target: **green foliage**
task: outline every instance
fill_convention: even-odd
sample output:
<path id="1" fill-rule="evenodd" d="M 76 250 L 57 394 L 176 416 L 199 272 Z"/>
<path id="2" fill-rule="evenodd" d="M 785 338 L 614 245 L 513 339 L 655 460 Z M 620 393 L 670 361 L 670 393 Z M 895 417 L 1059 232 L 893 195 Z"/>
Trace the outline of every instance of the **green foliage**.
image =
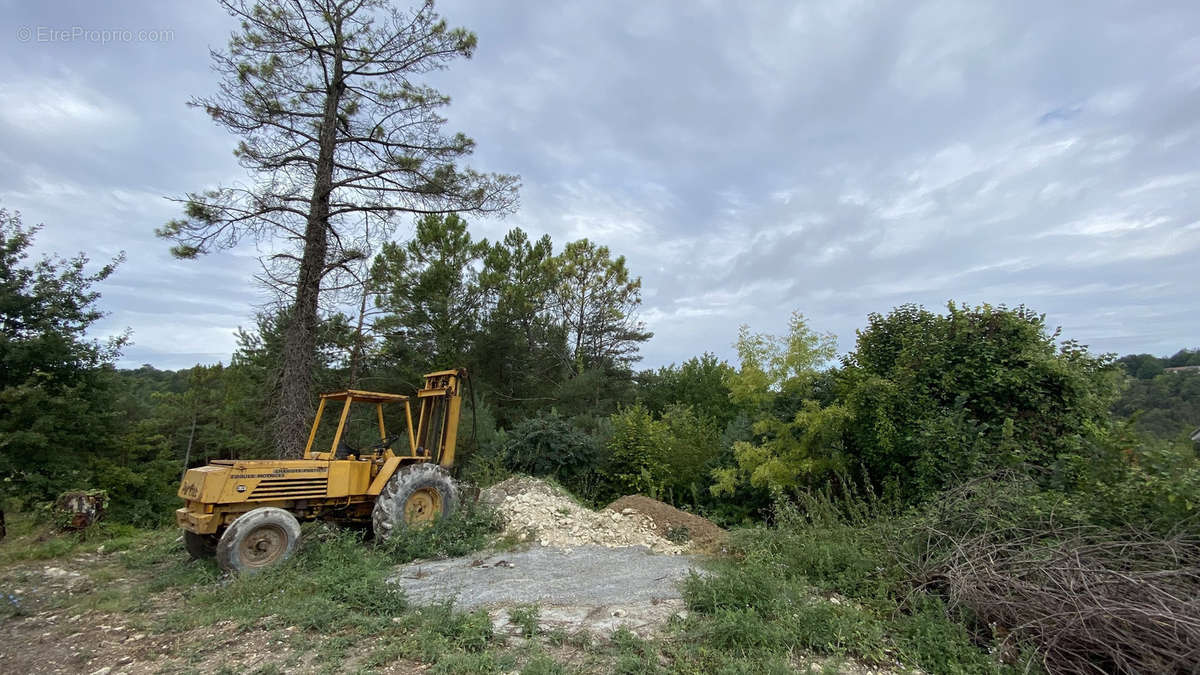
<path id="1" fill-rule="evenodd" d="M 711 575 L 693 575 L 684 583 L 684 597 L 695 614 L 680 627 L 687 639 L 736 656 L 786 654 L 797 648 L 819 654 L 852 656 L 872 663 L 898 658 L 902 665 L 940 673 L 1019 672 L 1025 663 L 1012 668 L 997 661 L 973 642 L 976 637 L 949 613 L 937 597 L 910 591 L 905 573 L 890 552 L 899 544 L 904 531 L 880 505 L 853 499 L 837 502 L 828 494 L 807 495 L 798 507 L 781 503 L 774 526 L 737 531 L 730 544 L 738 559 L 716 565 Z"/>
<path id="2" fill-rule="evenodd" d="M 628 494 L 639 493 L 656 498 L 663 493 L 670 471 L 666 458 L 670 440 L 670 431 L 666 424 L 655 419 L 646 407 L 640 404 L 623 408 L 611 417 L 612 431 L 607 447 L 611 457 L 615 494 Z"/>
<path id="3" fill-rule="evenodd" d="M 1129 380 L 1112 408 L 1113 415 L 1121 419 L 1132 419 L 1135 428 L 1139 431 L 1159 439 L 1184 442 L 1188 446 L 1187 437 L 1200 426 L 1200 373 L 1189 372 L 1161 373 L 1153 377 Z"/>
<path id="4" fill-rule="evenodd" d="M 737 410 L 731 404 L 728 380 L 735 372 L 731 366 L 710 353 L 706 353 L 701 356 L 689 359 L 680 366 L 673 365 L 660 368 L 656 371 L 644 371 L 637 376 L 638 386 L 638 399 L 656 414 L 662 414 L 670 405 L 679 404 L 690 406 L 699 417 L 713 420 L 720 427 L 725 427 L 737 414 Z"/>
<path id="5" fill-rule="evenodd" d="M 514 472 L 553 478 L 577 493 L 587 496 L 595 495 L 599 473 L 605 470 L 603 456 L 594 437 L 578 429 L 552 410 L 546 413 L 522 421 L 504 436 L 503 449 L 506 466 Z"/>
<path id="6" fill-rule="evenodd" d="M 848 449 L 859 460 L 874 486 L 896 485 L 902 495 L 918 498 L 989 470 L 1026 464 L 1048 469 L 1047 480 L 1062 485 L 1076 479 L 1070 470 L 1074 457 L 1085 457 L 1106 434 L 1108 408 L 1116 392 L 1118 378 L 1110 357 L 1092 355 L 1071 340 L 1057 346 L 1057 333 L 1047 332 L 1043 317 L 1023 307 L 959 307 L 951 303 L 945 316 L 914 306 L 904 306 L 885 316 L 872 314 L 867 328 L 859 332 L 857 350 L 848 356 L 841 385 L 849 416 L 846 438 Z"/>
<path id="7" fill-rule="evenodd" d="M 836 348 L 834 336 L 811 331 L 800 313 L 794 312 L 789 322 L 789 332 L 785 337 L 751 333 L 748 326 L 741 326 L 736 346 L 739 354 L 739 369 L 728 377 L 732 400 L 753 419 L 753 441 L 746 439 L 732 443 L 733 462 L 714 470 L 713 495 L 732 495 L 740 484 L 775 492 L 799 487 L 844 467 L 839 438 L 846 416 L 844 410 L 836 406 L 824 408 L 809 399 L 819 378 L 818 368 L 833 358 Z M 800 401 L 800 409 L 788 417 L 779 417 L 780 402 L 788 409 L 793 401 Z"/>
<path id="8" fill-rule="evenodd" d="M 406 529 L 396 533 L 380 546 L 383 550 L 399 564 L 417 559 L 425 559 L 455 557 L 485 548 L 503 527 L 503 522 L 498 514 L 491 508 L 475 502 L 469 502 L 454 513 L 430 527 Z"/>
<path id="9" fill-rule="evenodd" d="M 739 356 L 739 369 L 727 377 L 732 400 L 745 410 L 760 411 L 767 409 L 776 394 L 808 395 L 820 368 L 836 355 L 836 338 L 831 334 L 819 334 L 810 329 L 803 315 L 794 311 L 789 320 L 787 335 L 781 336 L 750 332 L 749 326 L 741 325 L 735 346 Z"/>
<path id="10" fill-rule="evenodd" d="M 534 243 L 520 228 L 515 228 L 486 252 L 479 278 L 490 311 L 486 312 L 479 334 L 475 338 L 471 362 L 478 382 L 492 392 L 498 404 L 498 420 L 508 425 L 535 412 L 545 401 L 547 383 L 562 380 L 567 349 L 565 330 L 553 313 L 554 293 L 558 283 L 558 267 L 549 235 L 544 235 Z"/>
<path id="11" fill-rule="evenodd" d="M 589 369 L 625 366 L 635 359 L 638 345 L 653 336 L 636 317 L 636 311 L 641 302 L 641 278 L 630 276 L 624 256 L 612 257 L 608 248 L 585 239 L 567 243 L 563 252 L 555 262 L 557 283 L 555 294 L 557 312 L 567 331 L 570 360 L 575 374 Z"/>
<path id="12" fill-rule="evenodd" d="M 538 632 L 539 609 L 536 604 L 527 604 L 511 607 L 508 611 L 508 616 L 511 623 L 521 629 L 523 637 L 528 638 L 534 637 Z"/>
<path id="13" fill-rule="evenodd" d="M 24 228 L 19 216 L 0 209 L 0 478 L 4 496 L 33 502 L 53 500 L 60 492 L 76 489 L 115 487 L 120 481 L 104 482 L 131 462 L 157 460 L 160 453 L 154 448 L 126 448 L 118 442 L 122 417 L 113 402 L 116 385 L 111 366 L 125 340 L 123 335 L 102 344 L 85 336 L 88 329 L 105 314 L 96 306 L 100 294 L 92 288 L 112 275 L 123 256 L 93 272 L 88 271 L 89 258 L 82 254 L 68 260 L 46 257 L 32 264 L 26 262 L 38 228 Z M 114 489 L 116 516 L 136 507 L 138 492 L 117 496 Z M 145 480 L 154 483 L 160 476 L 161 466 L 149 466 Z"/>
<path id="14" fill-rule="evenodd" d="M 1163 373 L 1166 359 L 1161 359 L 1151 354 L 1140 354 L 1123 356 L 1116 361 L 1124 367 L 1128 375 L 1134 378 L 1145 380 L 1152 379 Z"/>
<path id="15" fill-rule="evenodd" d="M 1147 353 L 1126 355 L 1117 360 L 1131 377 L 1142 380 L 1153 379 L 1159 375 L 1163 374 L 1164 369 L 1191 366 L 1200 366 L 1200 348 L 1185 348 L 1168 357 L 1156 357 Z"/>
<path id="16" fill-rule="evenodd" d="M 588 369 L 557 384 L 550 397 L 554 402 L 554 408 L 572 420 L 578 427 L 590 431 L 597 430 L 600 420 L 616 412 L 618 408 L 634 399 L 634 391 L 630 373 L 624 370 L 608 369 Z"/>
<path id="17" fill-rule="evenodd" d="M 664 490 L 672 503 L 687 502 L 697 506 L 705 500 L 710 473 L 721 452 L 719 429 L 713 419 L 700 416 L 690 405 L 672 404 L 661 414 L 660 423 L 665 429 L 666 437 L 661 459 L 665 472 L 663 479 Z"/>
<path id="18" fill-rule="evenodd" d="M 489 249 L 488 241 L 473 241 L 465 220 L 453 214 L 445 215 L 431 214 L 417 220 L 414 237 L 405 244 L 385 243 L 371 270 L 373 283 L 381 292 L 376 303 L 386 314 L 375 322 L 374 330 L 386 337 L 384 349 L 397 356 L 416 359 L 422 371 L 464 363 L 472 337 L 478 329 L 485 296 L 478 279 L 477 266 Z"/>

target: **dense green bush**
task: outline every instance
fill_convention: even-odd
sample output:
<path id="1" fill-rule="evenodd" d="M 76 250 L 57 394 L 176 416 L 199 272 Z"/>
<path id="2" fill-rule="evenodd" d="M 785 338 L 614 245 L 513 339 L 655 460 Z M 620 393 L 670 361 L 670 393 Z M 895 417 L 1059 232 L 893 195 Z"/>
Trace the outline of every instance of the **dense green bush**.
<path id="1" fill-rule="evenodd" d="M 701 356 L 689 359 L 679 366 L 673 364 L 654 371 L 644 371 L 637 376 L 638 388 L 638 400 L 643 403 L 654 413 L 660 415 L 673 405 L 690 406 L 698 417 L 713 420 L 715 424 L 722 427 L 730 422 L 737 414 L 737 410 L 730 400 L 729 376 L 734 372 L 731 366 L 710 353 L 706 353 Z"/>
<path id="2" fill-rule="evenodd" d="M 611 456 L 613 484 L 616 494 L 626 494 L 639 493 L 656 498 L 663 493 L 669 472 L 669 467 L 665 459 L 669 442 L 669 431 L 666 425 L 655 418 L 645 406 L 639 403 L 622 409 L 611 416 L 612 434 L 608 442 L 607 449 Z"/>
<path id="3" fill-rule="evenodd" d="M 859 332 L 857 348 L 846 358 L 841 391 L 850 415 L 846 430 L 849 453 L 861 463 L 876 487 L 893 480 L 907 498 L 924 497 L 974 476 L 1004 467 L 1028 464 L 1047 469 L 1046 480 L 1063 486 L 1077 478 L 1071 472 L 1073 457 L 1087 456 L 1108 427 L 1108 408 L 1117 392 L 1119 373 L 1109 356 L 1093 356 L 1074 342 L 1057 343 L 1058 332 L 1047 331 L 1043 317 L 1025 308 L 955 306 L 952 302 L 943 316 L 912 305 L 900 307 L 885 316 L 872 313 L 867 328 Z"/>
<path id="4" fill-rule="evenodd" d="M 715 419 L 699 415 L 691 405 L 674 404 L 667 407 L 659 420 L 665 428 L 667 437 L 662 462 L 667 469 L 663 484 L 666 500 L 676 504 L 686 503 L 695 506 L 708 502 L 710 474 L 719 458 L 721 450 L 720 435 Z"/>
<path id="5" fill-rule="evenodd" d="M 593 499 L 598 493 L 607 471 L 605 456 L 595 437 L 579 429 L 566 419 L 552 410 L 520 422 L 502 436 L 504 464 L 510 471 L 537 476 L 552 477 L 582 496 Z"/>

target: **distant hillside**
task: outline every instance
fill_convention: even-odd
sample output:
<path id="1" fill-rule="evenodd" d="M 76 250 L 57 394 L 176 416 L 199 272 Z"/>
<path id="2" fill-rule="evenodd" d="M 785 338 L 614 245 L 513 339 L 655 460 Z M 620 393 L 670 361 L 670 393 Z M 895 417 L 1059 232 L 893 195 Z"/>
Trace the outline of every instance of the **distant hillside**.
<path id="1" fill-rule="evenodd" d="M 1113 406 L 1114 415 L 1126 420 L 1136 415 L 1136 429 L 1162 439 L 1176 440 L 1186 436 L 1200 427 L 1200 372 L 1172 372 L 1167 369 L 1200 365 L 1200 349 L 1184 349 L 1169 357 L 1156 357 L 1146 354 L 1124 356 L 1119 360 L 1131 377 L 1119 400 Z"/>

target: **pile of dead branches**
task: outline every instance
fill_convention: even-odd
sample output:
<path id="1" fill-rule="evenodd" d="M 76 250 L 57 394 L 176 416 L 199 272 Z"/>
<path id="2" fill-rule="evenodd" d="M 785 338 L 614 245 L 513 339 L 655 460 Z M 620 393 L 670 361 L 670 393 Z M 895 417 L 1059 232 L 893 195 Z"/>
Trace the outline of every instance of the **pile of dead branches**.
<path id="1" fill-rule="evenodd" d="M 1079 524 L 1063 525 L 1053 517 L 1015 522 L 1004 517 L 1018 507 L 1007 500 L 1028 496 L 994 483 L 965 486 L 960 493 L 947 495 L 910 534 L 911 548 L 900 558 L 918 588 L 943 593 L 952 608 L 966 610 L 988 634 L 1002 637 L 1001 649 L 1012 652 L 1027 646 L 1036 648 L 1048 673 L 1200 673 L 1200 540 L 1193 532 L 1164 535 L 1128 529 L 1117 530 Z"/>

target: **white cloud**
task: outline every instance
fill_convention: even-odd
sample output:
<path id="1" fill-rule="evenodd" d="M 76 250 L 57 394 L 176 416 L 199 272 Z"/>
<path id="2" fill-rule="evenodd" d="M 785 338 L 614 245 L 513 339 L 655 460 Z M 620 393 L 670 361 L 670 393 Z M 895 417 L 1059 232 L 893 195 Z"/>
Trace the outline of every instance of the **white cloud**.
<path id="1" fill-rule="evenodd" d="M 1200 149 L 1200 41 L 1194 36 L 1200 5 L 1093 2 L 1086 13 L 1047 3 L 694 3 L 670 6 L 630 1 L 543 6 L 446 0 L 438 5 L 451 24 L 472 27 L 481 37 L 476 57 L 436 75 L 435 83 L 453 97 L 449 125 L 479 142 L 473 168 L 522 174 L 522 211 L 510 219 L 469 218 L 476 234 L 494 239 L 513 225 L 564 242 L 585 235 L 627 257 L 632 271 L 643 276 L 646 320 L 657 337 L 643 349 L 650 367 L 710 350 L 728 356 L 738 323 L 780 332 L 791 309 L 802 309 L 818 329 L 836 331 L 847 349 L 866 315 L 908 301 L 940 308 L 947 299 L 1034 304 L 1070 335 L 1112 350 L 1172 351 L 1194 339 L 1199 311 L 1193 263 L 1200 251 L 1200 176 L 1193 168 Z M 204 47 L 222 43 L 228 26 L 218 9 L 162 5 L 158 19 L 179 33 L 170 45 L 82 50 L 82 46 L 14 51 L 0 61 L 0 201 L 47 225 L 42 241 L 56 250 L 129 251 L 131 259 L 104 292 L 111 324 L 135 329 L 133 359 L 170 363 L 229 350 L 231 325 L 251 323 L 255 303 L 253 246 L 190 264 L 171 260 L 151 230 L 178 212 L 163 196 L 244 178 L 228 154 L 236 140 L 181 102 L 213 90 Z M 57 26 L 64 10 L 47 3 L 15 6 L 10 21 Z"/>
<path id="2" fill-rule="evenodd" d="M 49 142 L 59 143 L 65 140 L 129 132 L 135 122 L 133 114 L 122 105 L 83 85 L 74 76 L 58 78 L 12 80 L 0 83 L 0 122 L 12 128 L 10 133 L 30 134 Z"/>

